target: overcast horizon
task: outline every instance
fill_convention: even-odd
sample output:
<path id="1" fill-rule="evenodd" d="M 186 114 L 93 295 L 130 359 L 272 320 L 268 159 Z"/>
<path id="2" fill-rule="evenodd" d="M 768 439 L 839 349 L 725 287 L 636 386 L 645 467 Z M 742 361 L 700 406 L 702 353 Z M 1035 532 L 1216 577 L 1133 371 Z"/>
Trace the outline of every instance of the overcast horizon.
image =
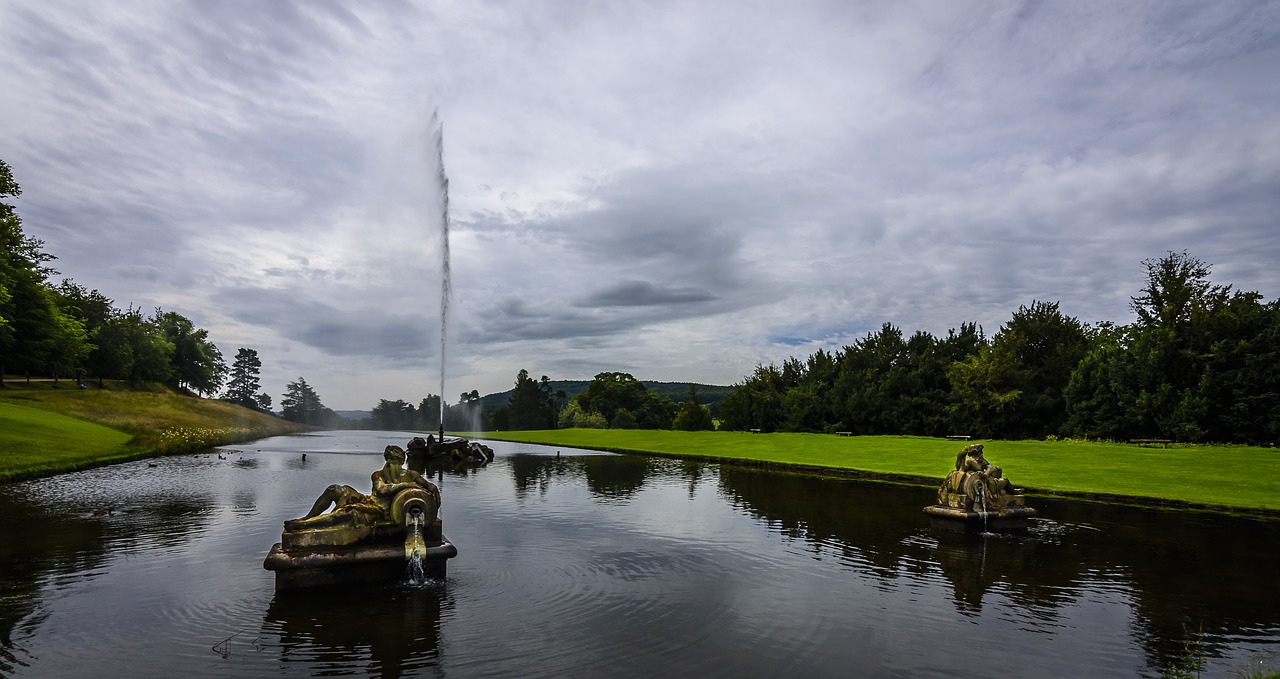
<path id="1" fill-rule="evenodd" d="M 263 388 L 277 406 L 288 382 L 302 376 L 334 410 L 369 410 L 382 398 L 416 402 L 439 389 L 440 228 L 431 116 L 439 111 L 450 187 L 452 288 L 444 397 L 508 390 L 520 368 L 556 380 L 588 380 L 599 371 L 627 371 L 642 380 L 733 384 L 763 365 L 849 344 L 886 323 L 939 335 L 972 321 L 992 336 L 1019 306 L 1047 300 L 1084 322 L 1132 322 L 1129 302 L 1144 282 L 1143 260 L 1183 250 L 1213 266 L 1211 280 L 1273 299 L 1280 293 L 1280 86 L 1280 4 L 1245 2 L 702 2 L 602 3 L 78 2 L 22 0 L 0 4 L 0 153 L 24 191 L 15 202 L 27 234 L 43 240 L 61 274 L 126 306 L 178 311 L 206 330 L 230 366 L 239 346 L 259 351 Z"/>

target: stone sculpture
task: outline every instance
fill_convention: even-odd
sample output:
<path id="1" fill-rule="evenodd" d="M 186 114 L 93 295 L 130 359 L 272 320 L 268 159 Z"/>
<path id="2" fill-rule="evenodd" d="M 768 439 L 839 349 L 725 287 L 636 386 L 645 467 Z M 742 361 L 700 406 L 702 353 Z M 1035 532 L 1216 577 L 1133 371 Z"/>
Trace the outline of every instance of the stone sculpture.
<path id="1" fill-rule="evenodd" d="M 419 507 L 421 522 L 426 525 L 434 523 L 440 506 L 440 495 L 437 487 L 416 471 L 404 469 L 406 454 L 399 446 L 389 445 L 384 450 L 384 467 L 371 475 L 372 495 L 363 495 L 350 486 L 334 484 L 326 488 L 305 517 L 284 522 L 286 533 L 335 526 L 365 527 L 383 523 L 401 524 L 405 520 L 394 509 L 398 500 L 402 507 L 411 497 L 421 499 L 414 504 Z M 417 490 L 421 492 L 404 495 L 408 490 Z M 324 513 L 332 504 L 335 508 L 332 512 Z"/>
<path id="2" fill-rule="evenodd" d="M 442 435 L 438 438 L 429 434 L 425 439 L 416 436 L 409 442 L 407 458 L 409 469 L 424 474 L 428 468 L 438 468 L 442 462 L 450 465 L 463 464 L 470 467 L 487 465 L 495 457 L 492 449 L 478 442 L 471 442 L 464 438 L 458 437 L 447 439 Z"/>
<path id="3" fill-rule="evenodd" d="M 278 588 L 362 579 L 385 579 L 403 574 L 410 559 L 415 560 L 428 576 L 444 577 L 445 560 L 457 555 L 457 550 L 443 535 L 439 512 L 441 501 L 438 488 L 418 472 L 404 468 L 406 453 L 400 446 L 390 445 L 384 451 L 384 466 L 371 475 L 372 493 L 366 496 L 350 486 L 335 484 L 327 487 L 305 516 L 285 522 L 281 542 L 273 546 L 264 563 L 266 569 L 276 571 Z"/>
<path id="4" fill-rule="evenodd" d="M 957 456 L 954 471 L 950 472 L 938 489 L 938 505 L 959 508 L 968 511 L 997 511 L 1009 506 L 1021 506 L 1023 502 L 1020 494 L 1003 475 L 1002 468 L 991 464 L 983 457 L 983 444 L 973 444 L 968 446 Z"/>
<path id="5" fill-rule="evenodd" d="M 983 456 L 983 444 L 970 444 L 957 455 L 954 468 L 939 486 L 936 505 L 924 508 L 932 518 L 934 527 L 966 530 L 1016 530 L 1027 528 L 1027 518 L 1035 515 L 1035 510 L 1025 506 L 1024 496 L 1004 476 L 1001 468 L 988 462 Z"/>

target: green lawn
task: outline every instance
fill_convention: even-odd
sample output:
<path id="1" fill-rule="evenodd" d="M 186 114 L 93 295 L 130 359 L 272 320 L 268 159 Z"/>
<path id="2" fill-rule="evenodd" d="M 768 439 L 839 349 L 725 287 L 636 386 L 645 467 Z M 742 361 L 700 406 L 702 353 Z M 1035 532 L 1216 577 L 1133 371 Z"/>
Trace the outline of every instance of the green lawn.
<path id="1" fill-rule="evenodd" d="M 136 456 L 139 451 L 127 445 L 132 436 L 126 432 L 52 412 L 0 400 L 0 480 L 38 474 L 42 472 L 71 469 Z"/>
<path id="2" fill-rule="evenodd" d="M 107 463 L 159 454 L 188 452 L 222 444 L 246 441 L 303 429 L 296 424 L 225 402 L 181 395 L 160 387 L 135 391 L 113 385 L 107 389 L 78 389 L 66 387 L 54 389 L 49 382 L 9 383 L 0 388 L 0 481 L 48 475 Z"/>
<path id="3" fill-rule="evenodd" d="M 985 444 L 984 457 L 1001 468 L 1016 486 L 1035 492 L 1141 499 L 1215 507 L 1280 512 L 1280 450 L 1254 447 L 1174 445 L 1168 449 L 1127 444 L 1068 441 L 974 441 Z M 476 434 L 485 438 L 624 452 L 645 453 L 711 460 L 735 460 L 772 465 L 861 472 L 919 482 L 939 482 L 951 469 L 965 443 L 926 437 L 886 436 L 845 437 L 817 434 L 568 429 Z"/>

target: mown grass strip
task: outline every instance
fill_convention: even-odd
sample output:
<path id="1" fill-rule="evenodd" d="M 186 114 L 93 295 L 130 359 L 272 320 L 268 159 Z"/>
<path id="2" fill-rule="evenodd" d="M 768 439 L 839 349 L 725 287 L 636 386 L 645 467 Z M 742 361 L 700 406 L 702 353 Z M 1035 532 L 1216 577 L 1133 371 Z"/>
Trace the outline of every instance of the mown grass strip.
<path id="1" fill-rule="evenodd" d="M 1241 446 L 1202 446 L 1176 445 L 1167 449 L 1126 444 L 1076 441 L 973 441 L 985 444 L 985 456 L 1019 487 L 1036 492 L 1280 513 L 1280 450 Z M 556 430 L 483 433 L 476 437 L 571 447 L 800 468 L 841 473 L 860 473 L 915 482 L 941 482 L 966 443 L 936 438 L 900 436 L 840 436 L 796 433 L 694 432 L 631 430 L 566 429 Z"/>
<path id="2" fill-rule="evenodd" d="M 133 435 L 119 430 L 52 412 L 0 400 L 0 482 L 47 472 L 74 469 L 138 456 L 138 449 L 128 445 Z"/>
<path id="3" fill-rule="evenodd" d="M 49 384 L 34 383 L 30 386 L 7 385 L 0 390 L 0 406 L 4 415 L 0 422 L 0 482 L 46 475 L 142 457 L 187 452 L 301 430 L 299 425 L 225 402 L 184 396 L 162 389 L 135 391 L 115 389 L 53 389 Z"/>

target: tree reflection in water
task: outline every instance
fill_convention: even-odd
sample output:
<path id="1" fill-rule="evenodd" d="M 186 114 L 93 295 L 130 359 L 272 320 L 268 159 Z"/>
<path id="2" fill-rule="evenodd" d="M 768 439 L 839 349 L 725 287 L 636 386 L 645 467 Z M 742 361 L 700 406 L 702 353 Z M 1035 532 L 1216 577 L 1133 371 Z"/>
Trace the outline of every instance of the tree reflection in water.
<path id="1" fill-rule="evenodd" d="M 1280 521 L 1036 497 L 1040 517 L 1024 537 L 969 535 L 931 530 L 923 508 L 934 501 L 935 489 L 665 459 L 507 448 L 490 467 L 432 469 L 444 497 L 446 531 L 461 549 L 447 581 L 423 588 L 379 586 L 279 594 L 260 562 L 284 520 L 298 515 L 319 489 L 336 482 L 364 484 L 388 436 L 350 432 L 277 439 L 253 444 L 252 454 L 177 458 L 11 485 L 0 499 L 0 674 L 45 676 L 76 668 L 145 663 L 152 675 L 245 676 L 496 674 L 524 671 L 675 673 L 933 674 L 947 662 L 967 667 L 984 657 L 968 636 L 1012 641 L 1008 659 L 1052 676 L 1154 674 L 1181 655 L 1188 632 L 1197 633 L 1209 659 L 1280 641 L 1280 594 L 1268 573 L 1280 546 Z M 224 658 L 210 648 L 233 635 Z"/>

